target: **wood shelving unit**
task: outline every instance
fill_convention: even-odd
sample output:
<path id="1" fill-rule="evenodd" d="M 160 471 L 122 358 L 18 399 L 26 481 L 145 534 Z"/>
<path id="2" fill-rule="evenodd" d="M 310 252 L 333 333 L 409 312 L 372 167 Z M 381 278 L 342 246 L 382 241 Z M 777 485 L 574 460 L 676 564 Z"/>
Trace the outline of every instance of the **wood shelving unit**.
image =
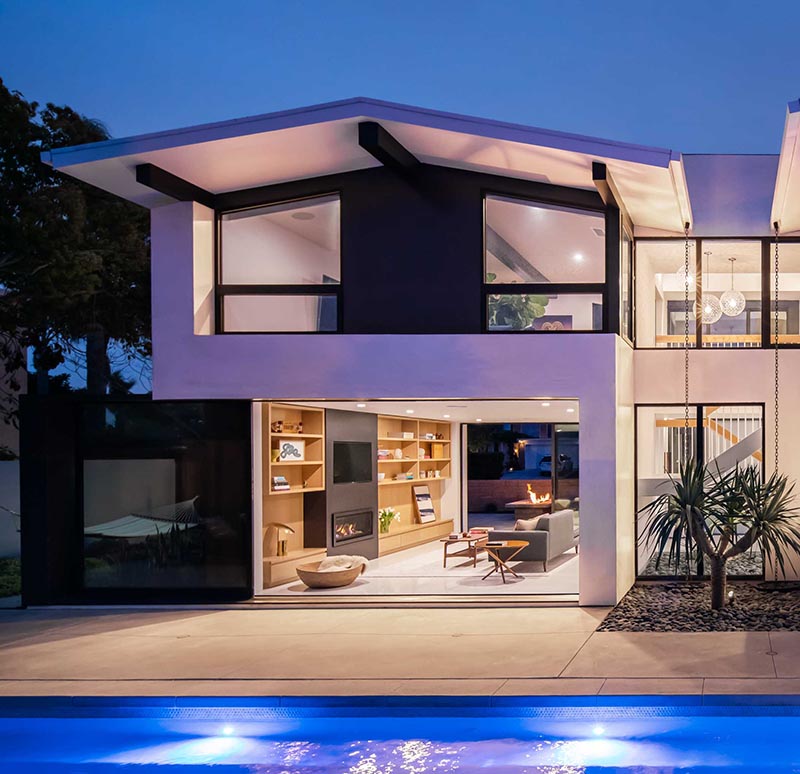
<path id="1" fill-rule="evenodd" d="M 285 404 L 270 403 L 265 407 L 262 432 L 264 447 L 263 452 L 264 474 L 262 542 L 266 536 L 268 525 L 276 523 L 285 524 L 295 531 L 287 536 L 287 554 L 283 556 L 263 556 L 263 587 L 268 588 L 295 580 L 297 565 L 320 560 L 326 556 L 325 547 L 311 548 L 304 545 L 304 493 L 325 491 L 325 461 L 324 410 Z M 273 461 L 273 451 L 280 450 L 283 440 L 305 440 L 305 460 Z M 276 475 L 283 475 L 291 486 L 289 490 L 272 491 L 272 478 Z M 274 431 L 273 424 L 280 421 L 292 425 L 302 424 L 302 432 L 294 430 Z"/>
<path id="2" fill-rule="evenodd" d="M 379 552 L 380 556 L 444 537 L 453 530 L 453 519 L 441 518 L 441 497 L 445 481 L 451 477 L 451 426 L 449 422 L 378 415 L 378 449 L 387 449 L 394 455 L 396 449 L 400 449 L 402 458 L 378 459 L 378 472 L 385 475 L 384 480 L 378 482 L 379 508 L 393 507 L 400 513 L 400 522 L 393 523 L 388 534 L 379 534 Z M 428 485 L 437 514 L 437 521 L 424 524 L 418 523 L 414 504 L 412 486 Z M 396 475 L 411 475 L 412 478 L 395 479 Z M 405 438 L 397 437 L 401 433 L 409 435 Z M 435 478 L 435 471 L 439 471 L 439 477 Z"/>

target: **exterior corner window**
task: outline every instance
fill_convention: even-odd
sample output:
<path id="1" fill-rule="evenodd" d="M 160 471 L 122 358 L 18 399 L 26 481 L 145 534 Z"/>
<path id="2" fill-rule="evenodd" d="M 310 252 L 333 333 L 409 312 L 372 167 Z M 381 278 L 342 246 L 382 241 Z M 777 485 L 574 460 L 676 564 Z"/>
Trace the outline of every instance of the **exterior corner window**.
<path id="1" fill-rule="evenodd" d="M 761 241 L 703 240 L 701 244 L 702 256 L 702 278 L 700 308 L 703 316 L 702 333 L 702 347 L 707 348 L 749 348 L 761 346 Z"/>
<path id="2" fill-rule="evenodd" d="M 217 288 L 220 332 L 334 332 L 338 330 L 341 272 L 340 237 L 340 199 L 337 193 L 298 200 L 271 204 L 221 214 L 219 221 L 219 280 Z"/>
<path id="3" fill-rule="evenodd" d="M 492 294 L 486 295 L 487 330 L 493 332 L 512 332 L 519 331 L 542 332 L 570 332 L 603 331 L 603 300 L 601 294 L 590 294 L 514 293 Z"/>
<path id="4" fill-rule="evenodd" d="M 635 333 L 637 346 L 645 348 L 679 348 L 684 346 L 685 330 L 685 247 L 684 240 L 640 240 L 636 245 L 635 255 L 636 263 L 635 283 L 636 301 Z M 689 247 L 690 264 L 689 275 L 690 305 L 689 320 L 690 347 L 695 346 L 695 328 L 694 307 L 696 288 L 696 243 L 690 240 Z"/>
<path id="5" fill-rule="evenodd" d="M 781 242 L 779 248 L 779 260 L 780 268 L 778 294 L 778 326 L 779 344 L 794 346 L 800 344 L 800 242 Z M 770 297 L 769 301 L 770 317 L 769 338 L 770 344 L 775 345 L 775 297 L 774 274 L 774 256 L 775 246 L 772 242 L 769 246 L 769 260 L 770 274 L 769 281 Z"/>
<path id="6" fill-rule="evenodd" d="M 623 227 L 622 234 L 622 247 L 620 281 L 620 331 L 623 338 L 632 343 L 634 339 L 633 324 L 633 239 Z"/>
<path id="7" fill-rule="evenodd" d="M 484 251 L 484 302 L 485 328 L 487 332 L 537 332 L 602 331 L 604 327 L 605 241 L 605 213 L 548 204 L 489 193 L 485 198 Z"/>

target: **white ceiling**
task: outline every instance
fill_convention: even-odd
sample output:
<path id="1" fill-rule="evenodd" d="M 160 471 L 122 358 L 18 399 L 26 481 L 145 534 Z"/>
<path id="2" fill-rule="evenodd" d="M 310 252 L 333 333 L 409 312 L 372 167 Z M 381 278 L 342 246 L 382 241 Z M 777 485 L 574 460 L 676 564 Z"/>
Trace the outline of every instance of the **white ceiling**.
<path id="1" fill-rule="evenodd" d="M 549 399 L 543 397 L 529 400 L 492 400 L 480 401 L 455 399 L 435 401 L 417 400 L 336 401 L 304 402 L 300 405 L 310 405 L 325 408 L 400 416 L 416 419 L 431 419 L 462 423 L 474 423 L 480 418 L 484 423 L 559 422 L 571 423 L 579 421 L 579 405 L 577 400 Z M 359 402 L 365 404 L 364 408 L 358 407 Z M 408 409 L 414 414 L 407 414 Z"/>

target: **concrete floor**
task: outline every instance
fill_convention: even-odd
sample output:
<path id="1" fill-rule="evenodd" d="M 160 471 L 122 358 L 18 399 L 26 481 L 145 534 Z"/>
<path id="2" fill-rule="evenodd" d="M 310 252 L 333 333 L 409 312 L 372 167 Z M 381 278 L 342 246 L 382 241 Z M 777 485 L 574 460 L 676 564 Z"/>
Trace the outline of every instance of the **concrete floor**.
<path id="1" fill-rule="evenodd" d="M 530 695 L 800 693 L 800 632 L 671 634 L 594 632 L 607 610 L 564 607 L 556 608 L 281 610 L 239 608 L 208 610 L 49 610 L 0 611 L 0 695 L 148 695 L 171 696 L 202 695 Z"/>

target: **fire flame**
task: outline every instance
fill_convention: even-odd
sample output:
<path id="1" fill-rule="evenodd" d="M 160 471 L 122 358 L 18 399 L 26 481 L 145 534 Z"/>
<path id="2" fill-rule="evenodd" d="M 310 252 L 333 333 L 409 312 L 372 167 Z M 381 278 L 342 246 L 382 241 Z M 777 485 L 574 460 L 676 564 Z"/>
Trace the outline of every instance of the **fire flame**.
<path id="1" fill-rule="evenodd" d="M 537 495 L 532 489 L 531 485 L 527 483 L 527 494 L 532 504 L 545 504 L 550 502 L 551 497 L 549 493 L 545 493 L 541 495 Z"/>
<path id="2" fill-rule="evenodd" d="M 360 536 L 363 533 L 354 522 L 348 522 L 346 523 L 338 524 L 335 528 L 335 533 L 337 538 L 341 539 Z"/>

